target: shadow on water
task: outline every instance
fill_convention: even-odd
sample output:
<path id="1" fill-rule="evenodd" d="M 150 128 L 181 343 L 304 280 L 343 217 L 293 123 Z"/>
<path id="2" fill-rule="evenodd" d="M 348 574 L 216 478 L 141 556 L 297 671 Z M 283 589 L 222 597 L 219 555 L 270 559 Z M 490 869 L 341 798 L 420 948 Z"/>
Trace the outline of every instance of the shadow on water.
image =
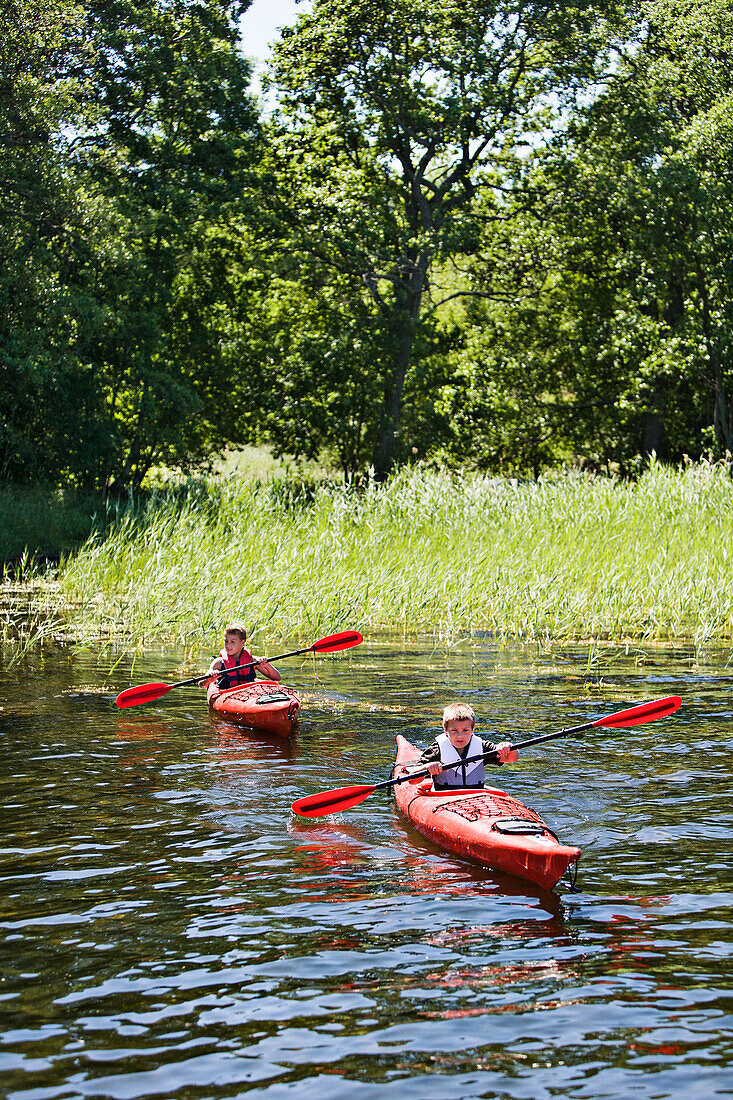
<path id="1" fill-rule="evenodd" d="M 402 819 L 394 806 L 390 844 L 399 844 L 406 855 L 404 877 L 417 892 L 442 892 L 455 893 L 475 885 L 492 893 L 537 899 L 552 916 L 562 916 L 562 907 L 559 896 L 525 880 L 453 857 L 428 840 Z M 323 866 L 340 866 L 348 864 L 355 851 L 371 849 L 373 842 L 367 830 L 349 822 L 343 814 L 308 819 L 293 814 L 288 823 L 288 832 L 293 839 L 302 837 L 308 849 L 317 852 Z"/>
<path id="2" fill-rule="evenodd" d="M 266 765 L 268 760 L 292 760 L 298 751 L 298 734 L 297 727 L 289 737 L 283 737 L 225 722 L 211 717 L 210 720 L 213 732 L 212 744 L 217 748 L 222 760 L 243 762 L 247 760 L 256 761 Z"/>

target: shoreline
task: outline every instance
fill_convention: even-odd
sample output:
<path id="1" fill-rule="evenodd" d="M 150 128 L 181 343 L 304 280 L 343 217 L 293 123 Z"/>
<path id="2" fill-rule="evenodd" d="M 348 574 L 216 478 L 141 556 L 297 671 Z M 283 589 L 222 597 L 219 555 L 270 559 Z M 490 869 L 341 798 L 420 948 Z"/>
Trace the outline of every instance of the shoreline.
<path id="1" fill-rule="evenodd" d="M 245 618 L 253 640 L 309 639 L 341 629 L 451 647 L 460 639 L 491 638 L 497 644 L 623 648 L 725 649 L 733 643 L 733 481 L 728 464 L 701 464 L 677 470 L 654 465 L 634 484 L 565 471 L 531 482 L 412 468 L 363 490 L 327 481 L 316 486 L 213 478 L 135 502 L 53 567 L 26 562 L 26 569 L 7 570 L 0 592 L 4 640 L 27 639 L 29 626 L 64 643 L 82 644 L 94 641 L 138 650 L 169 643 L 187 651 L 210 645 L 224 621 Z M 23 624 L 23 603 L 31 624 Z"/>
<path id="2" fill-rule="evenodd" d="M 645 636 L 614 636 L 601 634 L 553 635 L 544 634 L 520 635 L 507 630 L 466 627 L 456 634 L 446 635 L 423 626 L 405 629 L 383 624 L 363 625 L 365 640 L 371 645 L 388 647 L 399 641 L 408 646 L 426 646 L 453 651 L 465 644 L 476 649 L 482 644 L 499 648 L 534 647 L 541 651 L 570 650 L 575 647 L 608 650 L 618 653 L 665 651 L 681 656 L 686 650 L 692 660 L 703 654 L 733 653 L 733 639 L 725 636 L 707 638 L 700 646 L 690 634 L 657 637 Z M 46 643 L 72 647 L 98 644 L 124 652 L 146 653 L 158 649 L 181 648 L 180 640 L 173 636 L 148 637 L 141 639 L 122 632 L 107 631 L 89 632 L 66 630 L 63 621 L 66 615 L 73 614 L 73 608 L 61 602 L 59 582 L 34 579 L 26 584 L 0 582 L 0 644 L 10 648 L 21 647 L 24 651 L 33 645 Z M 268 636 L 266 648 L 308 644 L 311 635 L 299 634 Z M 40 602 L 57 617 L 39 623 Z"/>

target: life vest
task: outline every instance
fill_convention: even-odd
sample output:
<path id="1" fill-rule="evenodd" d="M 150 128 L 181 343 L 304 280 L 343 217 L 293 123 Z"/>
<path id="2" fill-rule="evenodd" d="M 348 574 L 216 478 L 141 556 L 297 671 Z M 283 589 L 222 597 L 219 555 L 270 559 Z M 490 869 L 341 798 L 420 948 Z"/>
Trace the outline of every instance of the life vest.
<path id="1" fill-rule="evenodd" d="M 485 783 L 486 773 L 483 760 L 477 760 L 472 763 L 443 772 L 433 778 L 435 789 L 475 787 L 483 787 Z M 463 759 L 451 743 L 450 738 L 446 733 L 442 733 L 435 739 L 440 748 L 440 760 L 443 765 L 458 763 Z M 484 750 L 481 738 L 474 734 L 469 742 L 465 757 L 472 757 L 482 755 Z"/>
<path id="2" fill-rule="evenodd" d="M 253 682 L 256 678 L 254 666 L 231 673 L 224 671 L 246 663 L 252 659 L 252 655 L 243 647 L 240 653 L 237 657 L 229 657 L 225 649 L 221 650 L 219 656 L 225 666 L 219 675 L 218 684 L 221 689 L 242 684 Z"/>

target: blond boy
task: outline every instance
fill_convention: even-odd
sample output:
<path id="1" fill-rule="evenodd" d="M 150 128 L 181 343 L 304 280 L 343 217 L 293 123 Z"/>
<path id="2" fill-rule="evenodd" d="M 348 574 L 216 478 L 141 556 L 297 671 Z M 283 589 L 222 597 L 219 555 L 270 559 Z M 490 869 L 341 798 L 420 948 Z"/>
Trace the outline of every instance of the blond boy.
<path id="1" fill-rule="evenodd" d="M 428 771 L 433 777 L 433 786 L 438 790 L 461 788 L 479 788 L 485 785 L 485 763 L 497 764 L 512 763 L 518 761 L 518 754 L 506 740 L 497 744 L 480 738 L 475 732 L 475 714 L 471 707 L 464 703 L 452 703 L 443 709 L 443 733 L 438 736 L 431 746 L 421 754 L 420 761 L 428 766 Z M 498 758 L 487 761 L 470 758 L 494 752 Z M 469 758 L 471 763 L 461 763 Z"/>

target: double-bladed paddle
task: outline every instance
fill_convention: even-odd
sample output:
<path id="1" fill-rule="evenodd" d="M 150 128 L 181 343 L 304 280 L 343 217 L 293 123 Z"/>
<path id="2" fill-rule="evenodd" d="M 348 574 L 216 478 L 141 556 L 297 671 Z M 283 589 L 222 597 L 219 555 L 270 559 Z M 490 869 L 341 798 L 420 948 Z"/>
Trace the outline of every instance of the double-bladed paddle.
<path id="1" fill-rule="evenodd" d="M 318 817 L 346 810 L 360 803 L 376 791 L 429 775 L 430 771 L 426 768 L 375 784 L 363 784 L 331 790 L 297 799 L 291 806 L 292 811 L 303 817 Z M 597 727 L 629 727 L 653 721 L 671 715 L 681 706 L 681 698 L 676 695 L 659 700 L 648 702 L 597 720 L 536 737 L 510 745 L 511 749 L 517 750 L 557 738 L 572 735 Z M 466 758 L 454 764 L 444 766 L 442 770 L 451 770 L 471 762 L 496 758 L 494 752 Z"/>
<path id="2" fill-rule="evenodd" d="M 173 684 L 163 683 L 151 683 L 126 689 L 117 696 L 116 703 L 120 709 L 152 702 L 178 687 L 199 683 L 209 678 L 212 674 L 208 672 Z M 270 663 L 310 652 L 321 653 L 330 653 L 360 645 L 363 640 L 362 635 L 356 631 L 346 631 L 322 638 L 306 647 L 265 659 Z M 252 660 L 241 665 L 224 670 L 228 673 L 252 667 L 260 662 L 256 660 Z"/>

